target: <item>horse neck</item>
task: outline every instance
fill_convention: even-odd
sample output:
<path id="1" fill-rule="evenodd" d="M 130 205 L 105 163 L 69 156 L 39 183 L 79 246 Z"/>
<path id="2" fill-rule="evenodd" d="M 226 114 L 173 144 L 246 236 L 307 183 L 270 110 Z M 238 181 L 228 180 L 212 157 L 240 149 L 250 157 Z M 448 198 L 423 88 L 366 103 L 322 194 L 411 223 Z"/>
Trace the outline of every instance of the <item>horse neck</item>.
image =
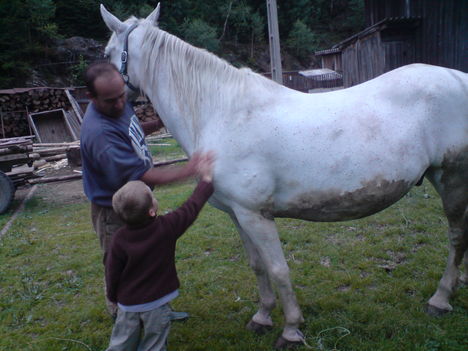
<path id="1" fill-rule="evenodd" d="M 185 149 L 191 151 L 198 146 L 200 136 L 208 125 L 215 123 L 223 123 L 222 119 L 233 115 L 232 111 L 239 109 L 239 104 L 243 101 L 253 101 L 248 97 L 250 91 L 258 91 L 263 83 L 268 81 L 248 70 L 242 71 L 232 66 L 223 60 L 201 49 L 196 48 L 171 35 L 157 28 L 149 28 L 143 40 L 141 69 L 140 74 L 143 89 L 155 106 L 164 123 Z M 255 89 L 251 85 L 260 81 Z"/>

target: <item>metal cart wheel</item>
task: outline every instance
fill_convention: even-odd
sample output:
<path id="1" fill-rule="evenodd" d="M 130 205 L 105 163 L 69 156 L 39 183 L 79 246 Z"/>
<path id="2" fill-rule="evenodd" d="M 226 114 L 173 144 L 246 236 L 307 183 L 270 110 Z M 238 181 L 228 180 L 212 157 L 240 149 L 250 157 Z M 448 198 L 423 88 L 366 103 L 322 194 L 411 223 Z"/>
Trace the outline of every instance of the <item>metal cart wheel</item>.
<path id="1" fill-rule="evenodd" d="M 14 198 L 15 190 L 16 190 L 12 180 L 4 173 L 0 170 L 0 214 L 3 214 L 9 207 Z"/>

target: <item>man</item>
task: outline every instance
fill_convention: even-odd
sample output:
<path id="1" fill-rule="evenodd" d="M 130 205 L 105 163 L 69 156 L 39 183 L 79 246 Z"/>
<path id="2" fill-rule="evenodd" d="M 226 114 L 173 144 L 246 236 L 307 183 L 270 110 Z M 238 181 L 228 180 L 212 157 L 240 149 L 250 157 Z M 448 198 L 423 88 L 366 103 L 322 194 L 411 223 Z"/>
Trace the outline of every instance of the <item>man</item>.
<path id="1" fill-rule="evenodd" d="M 93 226 L 98 236 L 105 260 L 113 233 L 124 224 L 112 209 L 112 197 L 116 191 L 129 181 L 140 180 L 151 187 L 158 185 L 186 179 L 196 174 L 200 160 L 210 156 L 194 155 L 188 163 L 183 167 L 167 169 L 157 169 L 153 167 L 152 157 L 145 142 L 144 137 L 162 127 L 158 120 L 140 124 L 131 106 L 127 101 L 124 82 L 118 70 L 113 64 L 105 62 L 92 64 L 88 67 L 85 73 L 85 80 L 88 91 L 88 96 L 91 101 L 87 108 L 81 129 L 81 148 L 84 191 L 91 203 L 91 214 Z M 106 299 L 108 310 L 114 317 L 117 309 L 115 305 Z"/>

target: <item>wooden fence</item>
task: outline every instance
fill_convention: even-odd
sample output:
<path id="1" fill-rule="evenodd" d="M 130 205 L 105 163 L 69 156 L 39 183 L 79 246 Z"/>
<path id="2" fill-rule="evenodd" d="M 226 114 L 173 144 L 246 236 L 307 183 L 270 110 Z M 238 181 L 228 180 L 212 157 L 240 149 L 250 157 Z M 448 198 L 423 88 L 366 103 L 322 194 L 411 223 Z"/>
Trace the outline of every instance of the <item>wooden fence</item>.
<path id="1" fill-rule="evenodd" d="M 315 76 L 311 77 L 306 77 L 300 74 L 299 71 L 283 71 L 283 85 L 289 88 L 303 92 L 308 92 L 314 89 L 335 88 L 343 86 L 343 78 L 338 76 L 334 73 L 329 73 Z M 271 73 L 264 73 L 263 75 L 271 79 Z"/>

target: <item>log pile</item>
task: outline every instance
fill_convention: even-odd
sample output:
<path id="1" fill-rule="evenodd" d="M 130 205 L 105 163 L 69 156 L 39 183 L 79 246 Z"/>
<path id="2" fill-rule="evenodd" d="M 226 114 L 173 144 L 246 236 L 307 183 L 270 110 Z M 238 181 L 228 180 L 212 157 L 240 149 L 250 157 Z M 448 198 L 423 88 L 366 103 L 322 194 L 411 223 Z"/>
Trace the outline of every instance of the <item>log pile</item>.
<path id="1" fill-rule="evenodd" d="M 34 176 L 34 170 L 33 165 L 34 161 L 40 158 L 40 154 L 34 153 L 33 146 L 32 137 L 22 137 L 18 138 L 0 139 L 0 170 L 6 173 L 9 178 L 17 185 L 24 183 L 26 179 Z M 21 170 L 19 170 L 20 166 L 23 166 Z"/>

